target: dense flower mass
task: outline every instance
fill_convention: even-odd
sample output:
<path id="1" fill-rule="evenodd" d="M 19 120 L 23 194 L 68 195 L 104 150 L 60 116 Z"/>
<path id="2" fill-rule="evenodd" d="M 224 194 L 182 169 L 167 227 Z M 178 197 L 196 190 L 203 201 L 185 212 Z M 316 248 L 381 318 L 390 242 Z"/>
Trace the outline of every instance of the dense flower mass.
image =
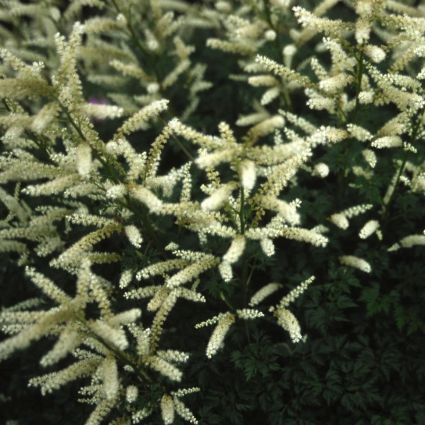
<path id="1" fill-rule="evenodd" d="M 39 361 L 48 372 L 30 379 L 29 384 L 47 395 L 74 381 L 81 383 L 78 400 L 93 406 L 85 425 L 127 425 L 143 423 L 208 423 L 208 409 L 200 410 L 201 422 L 180 398 L 205 390 L 207 379 L 191 362 L 202 360 L 207 368 L 224 358 L 236 343 L 244 347 L 276 327 L 279 341 L 287 339 L 289 351 L 305 344 L 309 330 L 323 313 L 318 301 L 315 314 L 302 318 L 303 296 L 339 273 L 345 278 L 359 275 L 365 286 L 383 277 L 380 255 L 395 255 L 400 249 L 424 249 L 425 235 L 417 217 L 401 219 L 424 200 L 425 186 L 425 83 L 425 8 L 391 0 L 262 1 L 106 0 L 48 0 L 41 2 L 0 2 L 0 205 L 0 250 L 36 288 L 38 295 L 14 304 L 1 301 L 0 322 L 4 337 L 0 343 L 0 361 L 5 361 L 44 337 L 53 343 Z M 400 192 L 409 197 L 394 214 Z M 248 377 L 267 372 L 250 366 Z M 327 261 L 319 265 L 316 256 L 321 254 Z M 198 371 L 200 383 L 190 388 Z M 232 362 L 240 361 L 240 355 L 232 354 Z"/>

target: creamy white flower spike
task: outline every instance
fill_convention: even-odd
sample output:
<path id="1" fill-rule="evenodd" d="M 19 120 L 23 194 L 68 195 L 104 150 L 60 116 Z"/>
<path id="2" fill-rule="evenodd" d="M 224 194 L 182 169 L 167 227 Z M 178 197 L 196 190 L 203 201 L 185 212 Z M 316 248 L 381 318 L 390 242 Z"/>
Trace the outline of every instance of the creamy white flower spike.
<path id="1" fill-rule="evenodd" d="M 359 233 L 359 237 L 362 239 L 366 239 L 367 238 L 376 232 L 379 228 L 379 222 L 376 220 L 370 220 L 363 226 Z"/>
<path id="2" fill-rule="evenodd" d="M 232 242 L 229 248 L 223 257 L 223 261 L 225 261 L 229 263 L 230 264 L 237 262 L 243 253 L 245 249 L 246 243 L 246 238 L 242 235 L 238 235 L 234 238 L 233 238 Z"/>
<path id="3" fill-rule="evenodd" d="M 286 308 L 287 307 L 298 298 L 301 294 L 305 292 L 310 285 L 315 281 L 315 276 L 312 276 L 307 279 L 301 283 L 287 294 L 287 295 L 282 298 L 279 304 L 279 308 L 280 307 Z"/>
<path id="4" fill-rule="evenodd" d="M 117 395 L 119 390 L 119 386 L 118 371 L 116 360 L 113 356 L 108 356 L 103 362 L 101 369 L 103 381 L 104 392 L 107 399 L 114 399 Z"/>
<path id="5" fill-rule="evenodd" d="M 224 281 L 227 282 L 231 281 L 233 277 L 233 273 L 231 264 L 230 263 L 226 261 L 222 261 L 219 266 L 218 268 L 221 276 Z"/>
<path id="6" fill-rule="evenodd" d="M 260 245 L 265 255 L 269 257 L 273 256 L 275 252 L 275 246 L 272 240 L 268 238 L 262 238 L 260 241 Z"/>
<path id="7" fill-rule="evenodd" d="M 329 168 L 327 164 L 323 163 L 319 163 L 315 165 L 313 171 L 314 175 L 316 175 L 322 178 L 324 178 L 328 176 L 329 172 Z"/>
<path id="8" fill-rule="evenodd" d="M 362 155 L 365 160 L 370 166 L 371 168 L 375 168 L 375 167 L 377 163 L 377 157 L 374 151 L 369 149 L 366 149 L 362 151 Z"/>
<path id="9" fill-rule="evenodd" d="M 206 353 L 206 357 L 210 358 L 214 356 L 222 345 L 225 338 L 231 326 L 235 321 L 235 316 L 231 313 L 224 313 L 218 320 L 218 322 L 211 336 L 207 346 Z"/>
<path id="10" fill-rule="evenodd" d="M 274 41 L 276 39 L 277 35 L 275 31 L 273 30 L 267 30 L 264 34 L 265 39 L 268 41 Z"/>
<path id="11" fill-rule="evenodd" d="M 136 400 L 138 396 L 138 389 L 137 387 L 133 385 L 129 385 L 126 389 L 126 399 L 128 403 L 134 403 Z"/>
<path id="12" fill-rule="evenodd" d="M 401 147 L 403 144 L 402 139 L 398 136 L 383 136 L 385 137 L 378 138 L 374 140 L 371 144 L 371 146 L 376 148 L 379 149 L 390 148 Z"/>
<path id="13" fill-rule="evenodd" d="M 206 211 L 213 211 L 221 208 L 227 201 L 232 192 L 235 188 L 235 183 L 230 183 L 220 187 L 220 188 L 216 190 L 207 198 L 203 200 L 201 204 L 201 208 Z"/>
<path id="14" fill-rule="evenodd" d="M 132 189 L 131 192 L 132 196 L 144 204 L 148 207 L 150 211 L 155 212 L 160 212 L 163 204 L 161 200 L 151 191 L 144 187 L 140 186 Z"/>
<path id="15" fill-rule="evenodd" d="M 164 394 L 161 399 L 160 405 L 161 409 L 161 414 L 164 425 L 171 425 L 174 421 L 175 413 L 174 404 L 173 400 L 171 396 L 167 394 Z"/>
<path id="16" fill-rule="evenodd" d="M 385 51 L 381 48 L 375 45 L 369 45 L 365 46 L 364 51 L 366 54 L 373 62 L 378 63 L 382 62 L 385 59 L 386 55 Z"/>
<path id="17" fill-rule="evenodd" d="M 239 168 L 241 183 L 244 189 L 249 193 L 254 187 L 256 180 L 256 167 L 254 162 L 249 160 L 243 160 L 240 165 Z"/>
<path id="18" fill-rule="evenodd" d="M 132 225 L 127 225 L 124 229 L 127 236 L 131 244 L 137 248 L 140 248 L 143 239 L 139 230 L 136 226 Z"/>
<path id="19" fill-rule="evenodd" d="M 292 312 L 285 308 L 279 308 L 274 311 L 274 314 L 277 319 L 278 324 L 285 330 L 288 332 L 291 339 L 293 343 L 299 343 L 302 339 L 301 328 L 299 323 L 297 319 Z"/>
<path id="20" fill-rule="evenodd" d="M 370 273 L 372 270 L 371 265 L 365 260 L 361 258 L 355 256 L 349 255 L 338 257 L 341 264 L 346 266 L 355 268 L 366 273 Z"/>
<path id="21" fill-rule="evenodd" d="M 424 246 L 425 244 L 425 234 L 419 234 L 415 235 L 410 235 L 403 238 L 397 243 L 391 246 L 388 250 L 389 251 L 395 251 L 401 248 L 411 248 L 415 246 Z"/>

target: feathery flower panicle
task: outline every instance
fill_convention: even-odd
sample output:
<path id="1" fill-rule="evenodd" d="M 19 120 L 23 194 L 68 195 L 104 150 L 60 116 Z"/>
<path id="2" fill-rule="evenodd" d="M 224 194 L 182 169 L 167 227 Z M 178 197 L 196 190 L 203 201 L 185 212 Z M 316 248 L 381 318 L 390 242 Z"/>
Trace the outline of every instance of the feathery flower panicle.
<path id="1" fill-rule="evenodd" d="M 86 112 L 88 116 L 92 117 L 94 119 L 101 120 L 108 119 L 113 119 L 120 118 L 124 113 L 124 109 L 115 105 L 111 105 L 98 103 L 91 101 L 83 106 L 84 112 Z"/>
<path id="2" fill-rule="evenodd" d="M 332 36 L 336 38 L 342 35 L 342 33 L 351 30 L 351 26 L 349 23 L 338 20 L 331 20 L 326 18 L 322 18 L 317 16 L 303 8 L 299 6 L 294 6 L 292 9 L 294 14 L 298 21 L 304 28 L 309 27 L 313 29 L 317 32 L 322 32 L 327 35 Z"/>
<path id="3" fill-rule="evenodd" d="M 125 350 L 128 346 L 128 340 L 123 330 L 118 328 L 114 328 L 101 320 L 96 320 L 90 324 L 90 329 L 98 336 L 111 344 L 121 350 Z"/>
<path id="4" fill-rule="evenodd" d="M 309 98 L 306 104 L 310 109 L 315 110 L 325 110 L 332 114 L 335 112 L 335 100 L 331 98 L 321 95 L 320 93 L 313 89 L 306 88 L 305 91 L 306 96 Z"/>
<path id="5" fill-rule="evenodd" d="M 235 316 L 231 313 L 225 313 L 219 318 L 216 326 L 213 332 L 210 337 L 207 347 L 206 351 L 206 355 L 209 359 L 216 354 L 219 349 L 222 345 L 225 338 L 231 326 L 235 321 Z"/>
<path id="6" fill-rule="evenodd" d="M 175 350 L 167 350 L 163 351 L 159 350 L 156 354 L 160 357 L 169 362 L 176 363 L 186 363 L 190 357 L 188 353 L 183 352 Z"/>
<path id="7" fill-rule="evenodd" d="M 132 424 L 138 424 L 142 422 L 145 418 L 151 415 L 152 411 L 152 410 L 147 408 L 143 408 L 143 409 L 133 412 L 131 416 Z"/>
<path id="8" fill-rule="evenodd" d="M 114 199 L 120 198 L 124 196 L 127 192 L 127 187 L 123 184 L 116 184 L 118 185 L 113 185 L 107 188 L 106 194 L 109 198 Z"/>
<path id="9" fill-rule="evenodd" d="M 346 256 L 341 256 L 340 255 L 339 260 L 341 264 L 346 266 L 355 268 L 366 273 L 370 273 L 372 270 L 371 265 L 365 260 L 361 258 L 355 256 L 349 255 L 344 255 Z"/>
<path id="10" fill-rule="evenodd" d="M 319 163 L 315 165 L 313 170 L 313 174 L 319 176 L 320 178 L 324 178 L 328 176 L 329 174 L 329 168 L 327 164 L 323 163 Z"/>
<path id="11" fill-rule="evenodd" d="M 351 136 L 358 140 L 362 142 L 370 140 L 373 138 L 373 135 L 367 130 L 357 125 L 350 123 L 351 124 L 347 124 L 347 129 Z"/>
<path id="12" fill-rule="evenodd" d="M 114 140 L 118 140 L 124 136 L 134 132 L 140 129 L 140 128 L 144 128 L 147 122 L 148 121 L 159 116 L 161 112 L 165 111 L 168 107 L 169 101 L 165 99 L 154 101 L 149 105 L 143 108 L 138 112 L 128 119 L 115 133 Z"/>
<path id="13" fill-rule="evenodd" d="M 350 207 L 346 209 L 342 212 L 346 217 L 350 219 L 359 215 L 363 214 L 372 208 L 373 208 L 373 204 L 360 204 L 352 207 Z"/>
<path id="14" fill-rule="evenodd" d="M 103 362 L 100 367 L 103 381 L 103 388 L 106 398 L 110 400 L 117 397 L 120 386 L 119 384 L 117 363 L 113 356 L 108 356 Z"/>
<path id="15" fill-rule="evenodd" d="M 5 340 L 0 343 L 0 361 L 7 359 L 16 351 L 26 348 L 33 342 L 38 340 L 48 335 L 52 328 L 65 321 L 71 316 L 69 309 L 63 308 L 54 308 L 44 313 L 36 323 L 23 329 L 21 332 Z"/>
<path id="16" fill-rule="evenodd" d="M 185 137 L 188 140 L 202 147 L 211 149 L 218 148 L 222 148 L 222 142 L 220 138 L 211 136 L 205 135 L 182 123 L 177 118 L 173 118 L 168 124 L 169 128 L 174 134 Z"/>
<path id="17" fill-rule="evenodd" d="M 136 322 L 136 320 L 140 318 L 142 314 L 141 310 L 137 308 L 134 308 L 118 313 L 107 319 L 108 323 L 112 326 L 129 325 L 135 322 Z"/>
<path id="18" fill-rule="evenodd" d="M 377 163 L 377 157 L 374 151 L 373 151 L 369 149 L 365 149 L 362 151 L 362 155 L 365 160 L 369 165 L 371 168 L 375 168 L 375 167 Z"/>
<path id="19" fill-rule="evenodd" d="M 261 239 L 260 240 L 260 245 L 263 252 L 267 257 L 270 257 L 274 255 L 275 251 L 275 246 L 271 238 L 263 238 Z"/>
<path id="20" fill-rule="evenodd" d="M 260 86 L 270 87 L 277 86 L 278 84 L 278 80 L 274 77 L 270 76 L 266 74 L 267 75 L 260 75 L 252 76 L 248 78 L 248 83 L 253 86 L 256 87 L 262 87 Z"/>
<path id="21" fill-rule="evenodd" d="M 273 282 L 264 286 L 260 289 L 252 296 L 250 301 L 249 304 L 250 306 L 254 306 L 258 304 L 271 295 L 277 291 L 282 288 L 282 285 L 278 283 Z"/>
<path id="22" fill-rule="evenodd" d="M 124 229 L 127 237 L 132 245 L 137 248 L 140 248 L 143 239 L 139 230 L 136 226 L 132 225 L 126 225 Z"/>
<path id="23" fill-rule="evenodd" d="M 212 153 L 208 153 L 200 150 L 200 154 L 195 161 L 198 166 L 202 169 L 215 167 L 221 163 L 225 162 L 229 162 L 232 158 L 232 157 L 236 150 L 232 148 L 233 149 L 226 149 L 218 150 Z"/>
<path id="24" fill-rule="evenodd" d="M 292 227 L 286 227 L 281 230 L 280 235 L 284 237 L 289 239 L 301 241 L 309 243 L 314 246 L 321 247 L 325 247 L 328 242 L 328 238 L 320 234 L 310 230 L 302 228 Z"/>
<path id="25" fill-rule="evenodd" d="M 163 203 L 152 191 L 142 186 L 138 186 L 131 189 L 131 195 L 136 199 L 142 203 L 146 205 L 146 206 L 151 212 L 160 213 Z"/>
<path id="26" fill-rule="evenodd" d="M 235 41 L 233 42 L 225 41 L 215 38 L 209 38 L 206 43 L 208 47 L 219 50 L 221 50 L 224 52 L 237 54 L 242 55 L 250 55 L 255 53 L 255 48 L 252 44 L 245 41 Z"/>
<path id="27" fill-rule="evenodd" d="M 276 318 L 278 323 L 282 328 L 288 332 L 293 343 L 299 343 L 302 339 L 301 329 L 298 321 L 291 311 L 285 308 L 278 308 L 273 312 Z"/>
<path id="28" fill-rule="evenodd" d="M 166 285 L 170 288 L 174 288 L 182 285 L 197 278 L 200 274 L 212 268 L 217 265 L 219 261 L 218 258 L 212 255 L 205 255 L 204 257 L 199 259 L 196 263 L 191 264 L 178 272 L 166 280 Z"/>
<path id="29" fill-rule="evenodd" d="M 244 309 L 238 310 L 236 311 L 237 315 L 240 319 L 249 320 L 251 320 L 264 317 L 264 313 L 258 310 L 250 308 L 246 308 Z"/>
<path id="30" fill-rule="evenodd" d="M 85 425 L 100 425 L 103 421 L 109 414 L 117 403 L 117 398 L 113 399 L 106 399 L 99 402 L 87 420 Z"/>
<path id="31" fill-rule="evenodd" d="M 248 193 L 253 189 L 256 181 L 256 169 L 254 161 L 246 160 L 241 162 L 240 167 L 240 177 L 242 186 L 247 192 Z"/>
<path id="32" fill-rule="evenodd" d="M 194 424 L 198 424 L 198 421 L 191 411 L 187 408 L 185 404 L 178 399 L 180 398 L 174 397 L 173 396 L 173 400 L 176 413 L 184 419 L 190 423 Z"/>
<path id="33" fill-rule="evenodd" d="M 366 46 L 365 45 L 364 51 L 367 56 L 369 56 L 371 60 L 375 63 L 379 63 L 383 61 L 385 59 L 386 55 L 385 51 L 380 47 L 375 45 L 370 45 L 370 44 Z"/>
<path id="34" fill-rule="evenodd" d="M 383 136 L 385 137 L 378 138 L 373 141 L 372 140 L 371 146 L 374 147 L 378 149 L 389 148 L 401 147 L 403 143 L 402 144 L 402 139 L 398 136 Z"/>
<path id="35" fill-rule="evenodd" d="M 312 85 L 309 79 L 295 71 L 268 58 L 264 56 L 258 55 L 256 57 L 256 63 L 260 64 L 266 70 L 272 73 L 285 79 L 286 81 L 295 83 L 297 85 L 303 87 L 309 87 Z"/>
<path id="36" fill-rule="evenodd" d="M 425 245 L 425 234 L 417 234 L 415 235 L 410 235 L 403 238 L 397 243 L 391 246 L 388 250 L 389 251 L 395 251 L 401 248 L 412 248 L 410 247 Z"/>
<path id="37" fill-rule="evenodd" d="M 71 298 L 49 279 L 31 267 L 27 266 L 25 269 L 26 274 L 36 286 L 40 289 L 51 299 L 60 305 L 69 302 Z"/>
<path id="38" fill-rule="evenodd" d="M 171 381 L 180 382 L 182 378 L 182 372 L 175 366 L 171 363 L 157 356 L 151 356 L 146 361 L 147 366 L 148 366 L 162 375 L 166 377 Z"/>
<path id="39" fill-rule="evenodd" d="M 334 76 L 323 79 L 319 82 L 319 88 L 329 94 L 334 94 L 340 91 L 345 88 L 348 84 L 352 83 L 352 77 L 351 77 L 344 73 L 341 73 Z"/>
<path id="40" fill-rule="evenodd" d="M 84 376 L 89 376 L 96 370 L 99 365 L 100 360 L 95 357 L 90 357 L 76 362 L 64 369 L 44 375 L 30 379 L 29 386 L 37 386 L 41 388 L 42 395 L 49 394 L 70 382 Z"/>
<path id="41" fill-rule="evenodd" d="M 168 394 L 164 394 L 161 399 L 160 405 L 161 407 L 161 414 L 164 425 L 171 425 L 174 421 L 175 414 L 175 410 L 173 398 L 169 395 Z"/>
<path id="42" fill-rule="evenodd" d="M 265 196 L 258 199 L 261 204 L 264 208 L 270 209 L 276 212 L 287 222 L 292 225 L 296 225 L 300 224 L 300 216 L 297 210 L 297 205 L 293 203 L 287 203 L 286 201 L 269 196 Z"/>
<path id="43" fill-rule="evenodd" d="M 76 326 L 70 324 L 62 331 L 58 339 L 52 349 L 45 354 L 40 361 L 40 364 L 45 367 L 52 365 L 56 363 L 65 357 L 81 344 L 82 340 L 82 337 L 78 331 Z"/>
<path id="44" fill-rule="evenodd" d="M 366 239 L 367 238 L 376 232 L 379 228 L 379 222 L 376 220 L 369 220 L 362 228 L 359 233 L 359 237 L 362 239 Z"/>
<path id="45" fill-rule="evenodd" d="M 126 399 L 128 403 L 133 403 L 137 400 L 138 394 L 138 389 L 137 387 L 133 385 L 129 385 L 126 389 Z"/>
<path id="46" fill-rule="evenodd" d="M 363 214 L 374 206 L 371 204 L 360 204 L 346 209 L 337 213 L 332 214 L 329 218 L 331 222 L 340 228 L 344 230 L 348 228 L 350 223 L 349 224 L 349 219 L 359 215 Z"/>
<path id="47" fill-rule="evenodd" d="M 133 272 L 130 270 L 124 270 L 121 274 L 119 282 L 119 286 L 121 289 L 125 289 L 130 284 L 133 279 Z"/>
<path id="48" fill-rule="evenodd" d="M 233 239 L 229 248 L 223 257 L 223 261 L 225 261 L 229 263 L 229 264 L 233 264 L 237 262 L 243 253 L 245 249 L 246 243 L 246 238 L 242 235 L 236 235 Z"/>
<path id="49" fill-rule="evenodd" d="M 201 204 L 201 208 L 205 211 L 212 211 L 220 209 L 227 201 L 229 197 L 233 191 L 236 187 L 235 183 L 231 182 L 224 185 L 217 189 L 207 198 L 203 200 Z"/>
<path id="50" fill-rule="evenodd" d="M 338 227 L 344 230 L 348 228 L 349 226 L 349 222 L 346 216 L 342 213 L 335 213 L 330 216 L 330 221 Z"/>
<path id="51" fill-rule="evenodd" d="M 279 304 L 278 308 L 286 308 L 301 295 L 311 284 L 315 280 L 315 276 L 311 276 L 311 277 L 307 279 L 301 283 L 295 288 L 288 293 L 290 294 L 288 294 L 282 298 Z"/>
<path id="52" fill-rule="evenodd" d="M 284 126 L 284 121 L 283 117 L 279 115 L 275 115 L 262 121 L 250 128 L 244 137 L 243 140 L 246 144 L 251 145 L 255 143 L 261 138 L 270 134 Z"/>

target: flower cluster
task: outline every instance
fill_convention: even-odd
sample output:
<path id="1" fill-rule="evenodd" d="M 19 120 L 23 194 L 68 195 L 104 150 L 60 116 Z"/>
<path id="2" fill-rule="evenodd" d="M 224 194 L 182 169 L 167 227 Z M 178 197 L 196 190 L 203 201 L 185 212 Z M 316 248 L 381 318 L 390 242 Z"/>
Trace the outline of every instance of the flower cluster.
<path id="1" fill-rule="evenodd" d="M 52 370 L 29 381 L 46 395 L 76 380 L 84 382 L 79 391 L 82 401 L 94 406 L 86 425 L 143 423 L 146 416 L 157 415 L 165 425 L 174 424 L 177 416 L 195 425 L 199 421 L 180 398 L 205 388 L 175 389 L 183 380 L 191 352 L 181 351 L 196 346 L 180 329 L 215 327 L 200 348 L 211 363 L 229 347 L 269 320 L 285 330 L 294 344 L 306 339 L 291 305 L 316 281 L 313 275 L 288 292 L 287 283 L 307 273 L 318 275 L 318 286 L 328 278 L 327 265 L 318 264 L 314 257 L 320 251 L 343 274 L 365 272 L 364 279 L 376 273 L 373 246 L 385 253 L 425 246 L 423 228 L 394 236 L 391 228 L 412 205 L 421 205 L 425 191 L 424 127 L 425 121 L 425 55 L 424 12 L 395 1 L 357 0 L 322 0 L 310 12 L 305 1 L 280 0 L 240 2 L 232 0 L 198 4 L 187 1 L 70 1 L 46 0 L 37 4 L 15 1 L 0 4 L 0 17 L 6 23 L 0 32 L 0 129 L 0 252 L 21 268 L 41 296 L 12 306 L 0 305 L 0 325 L 6 337 L 0 342 L 0 362 L 44 337 L 56 340 L 39 362 Z M 215 63 L 203 63 L 210 53 L 234 62 L 228 69 L 237 69 L 224 85 Z M 243 92 L 243 96 L 211 106 L 214 92 Z M 399 193 L 410 193 L 399 215 L 392 216 Z M 313 261 L 294 261 L 293 254 L 302 249 Z M 208 82 L 204 76 L 217 74 L 220 81 Z M 352 19 L 332 19 L 337 15 L 350 15 Z M 205 306 L 209 319 L 199 319 Z M 243 328 L 243 337 L 231 338 Z M 203 43 L 211 52 L 196 48 Z"/>

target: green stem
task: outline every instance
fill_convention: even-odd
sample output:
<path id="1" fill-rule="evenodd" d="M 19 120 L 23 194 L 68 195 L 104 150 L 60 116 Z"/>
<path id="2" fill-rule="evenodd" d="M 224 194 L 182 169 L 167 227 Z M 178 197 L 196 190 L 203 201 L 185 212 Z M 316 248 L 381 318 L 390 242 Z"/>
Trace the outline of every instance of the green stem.
<path id="1" fill-rule="evenodd" d="M 241 186 L 240 191 L 240 207 L 239 214 L 240 224 L 240 228 L 241 234 L 244 234 L 245 232 L 245 222 L 244 203 L 245 201 L 244 190 L 243 186 Z"/>
<path id="2" fill-rule="evenodd" d="M 111 179 L 115 182 L 120 182 L 121 178 L 124 178 L 126 174 L 124 170 L 118 162 L 110 155 L 106 151 L 99 153 L 98 158 L 100 162 L 104 165 L 107 170 L 111 172 L 110 175 Z M 75 130 L 81 139 L 87 143 L 87 144 L 91 145 L 87 139 L 79 126 L 75 121 L 72 115 L 66 106 L 58 99 L 56 99 L 60 106 L 62 111 L 64 112 L 69 121 L 71 125 Z M 102 156 L 102 153 L 105 157 L 105 160 Z"/>
<path id="3" fill-rule="evenodd" d="M 283 83 L 282 86 L 282 92 L 286 107 L 287 111 L 292 112 L 293 110 L 292 102 L 290 97 L 289 92 L 285 83 Z"/>
<path id="4" fill-rule="evenodd" d="M 234 308 L 229 301 L 228 301 L 223 292 L 220 292 L 220 297 L 223 301 L 229 308 L 232 311 L 236 310 Z"/>
<path id="5" fill-rule="evenodd" d="M 408 155 L 406 151 L 404 151 L 403 159 L 397 173 L 396 178 L 394 185 L 387 202 L 383 206 L 381 212 L 382 217 L 386 217 L 389 211 L 389 207 L 393 200 L 402 175 L 405 169 L 407 163 Z M 418 118 L 412 130 L 412 133 L 408 143 L 412 144 L 415 142 L 419 129 L 421 122 L 420 116 L 422 112 L 422 109 L 419 113 Z"/>
<path id="6" fill-rule="evenodd" d="M 363 50 L 361 50 L 358 59 L 357 67 L 356 80 L 356 88 L 355 103 L 355 107 L 353 111 L 352 120 L 354 120 L 358 111 L 359 107 L 359 95 L 361 91 L 361 87 L 364 70 L 364 55 Z"/>
<path id="7" fill-rule="evenodd" d="M 90 329 L 84 317 L 79 316 L 75 319 L 83 326 L 85 330 L 91 337 L 95 339 L 108 349 L 118 360 L 120 360 L 124 367 L 126 364 L 131 366 L 141 382 L 145 384 L 145 380 L 150 383 L 154 383 L 153 382 L 152 378 L 144 371 L 140 368 L 136 361 L 133 360 L 128 354 L 121 351 L 102 338 Z"/>
<path id="8" fill-rule="evenodd" d="M 173 134 L 171 134 L 171 137 L 176 143 L 182 151 L 190 161 L 194 161 L 195 160 L 194 156 L 190 153 L 180 140 Z M 167 125 L 167 124 L 163 118 L 162 117 L 158 117 L 161 122 L 162 122 L 164 126 Z M 176 116 L 178 116 L 174 113 L 171 113 L 171 115 Z"/>
<path id="9" fill-rule="evenodd" d="M 388 208 L 394 196 L 394 194 L 399 183 L 402 175 L 404 171 L 407 161 L 407 155 L 404 155 L 403 161 L 402 162 L 399 168 L 394 186 L 393 190 L 389 199 L 386 205 L 386 210 L 388 210 Z"/>

